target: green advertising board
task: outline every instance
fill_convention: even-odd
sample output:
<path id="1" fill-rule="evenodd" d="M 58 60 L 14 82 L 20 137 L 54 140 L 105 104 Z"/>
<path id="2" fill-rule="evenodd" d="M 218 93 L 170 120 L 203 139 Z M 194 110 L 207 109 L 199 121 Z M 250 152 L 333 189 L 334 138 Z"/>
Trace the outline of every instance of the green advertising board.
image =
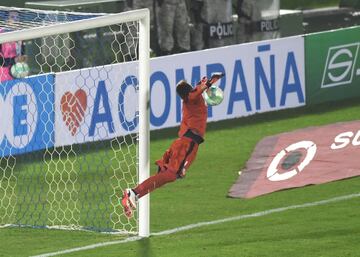
<path id="1" fill-rule="evenodd" d="M 356 97 L 360 97 L 360 26 L 314 34 L 307 35 L 305 38 L 305 52 L 306 74 L 306 91 L 307 105 L 339 100 Z"/>

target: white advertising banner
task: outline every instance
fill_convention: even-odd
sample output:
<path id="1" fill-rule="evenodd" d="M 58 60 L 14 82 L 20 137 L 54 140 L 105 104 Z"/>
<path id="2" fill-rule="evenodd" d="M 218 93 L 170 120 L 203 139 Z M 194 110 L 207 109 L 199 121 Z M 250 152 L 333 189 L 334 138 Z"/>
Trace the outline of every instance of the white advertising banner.
<path id="1" fill-rule="evenodd" d="M 137 128 L 138 120 L 138 96 L 137 63 L 132 62 L 92 68 L 59 73 L 55 76 L 55 146 L 60 146 L 93 141 L 109 139 L 134 132 Z"/>
<path id="2" fill-rule="evenodd" d="M 150 64 L 151 110 L 150 115 L 151 129 L 159 129 L 177 126 L 181 119 L 181 103 L 180 98 L 176 96 L 175 86 L 178 81 L 185 79 L 193 85 L 200 80 L 202 76 L 210 76 L 214 72 L 223 72 L 227 75 L 217 83 L 224 91 L 224 100 L 219 106 L 209 107 L 209 121 L 215 121 L 247 116 L 253 114 L 301 106 L 305 105 L 304 38 L 299 36 L 289 38 L 245 44 L 163 57 L 151 59 Z M 107 139 L 136 132 L 138 123 L 137 115 L 138 105 L 137 99 L 138 77 L 137 63 L 134 62 L 60 73 L 56 74 L 55 95 L 55 116 L 56 146 Z"/>

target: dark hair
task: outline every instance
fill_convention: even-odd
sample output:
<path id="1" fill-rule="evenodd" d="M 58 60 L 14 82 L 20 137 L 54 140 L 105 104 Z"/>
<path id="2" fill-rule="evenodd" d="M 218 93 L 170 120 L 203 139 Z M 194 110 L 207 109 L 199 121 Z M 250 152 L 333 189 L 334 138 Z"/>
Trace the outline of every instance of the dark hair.
<path id="1" fill-rule="evenodd" d="M 182 98 L 180 99 L 186 100 L 186 99 L 188 95 L 192 90 L 193 89 L 191 85 L 190 85 L 184 80 L 182 80 L 177 84 L 176 89 L 177 94 Z"/>

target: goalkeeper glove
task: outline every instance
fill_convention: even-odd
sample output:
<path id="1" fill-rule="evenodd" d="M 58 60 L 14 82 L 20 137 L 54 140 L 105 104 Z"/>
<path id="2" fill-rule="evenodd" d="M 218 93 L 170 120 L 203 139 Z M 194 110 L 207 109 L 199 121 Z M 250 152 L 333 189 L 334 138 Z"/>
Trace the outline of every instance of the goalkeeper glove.
<path id="1" fill-rule="evenodd" d="M 225 74 L 220 72 L 216 72 L 215 74 L 214 72 L 209 80 L 207 80 L 206 85 L 209 88 L 210 87 L 221 78 L 225 76 Z"/>

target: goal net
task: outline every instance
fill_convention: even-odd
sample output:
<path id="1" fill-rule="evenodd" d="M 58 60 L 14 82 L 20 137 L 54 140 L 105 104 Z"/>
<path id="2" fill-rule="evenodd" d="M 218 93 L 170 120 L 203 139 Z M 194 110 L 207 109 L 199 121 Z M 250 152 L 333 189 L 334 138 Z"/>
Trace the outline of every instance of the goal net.
<path id="1" fill-rule="evenodd" d="M 58 12 L 0 7 L 0 121 L 0 227 L 17 226 L 24 227 L 87 230 L 116 233 L 138 233 L 145 237 L 149 234 L 148 221 L 148 198 L 142 198 L 133 218 L 128 219 L 123 213 L 119 200 L 125 188 L 132 187 L 147 177 L 149 168 L 148 155 L 149 132 L 147 103 L 149 98 L 148 74 L 149 70 L 149 10 L 140 10 L 117 14 L 106 15 Z"/>

